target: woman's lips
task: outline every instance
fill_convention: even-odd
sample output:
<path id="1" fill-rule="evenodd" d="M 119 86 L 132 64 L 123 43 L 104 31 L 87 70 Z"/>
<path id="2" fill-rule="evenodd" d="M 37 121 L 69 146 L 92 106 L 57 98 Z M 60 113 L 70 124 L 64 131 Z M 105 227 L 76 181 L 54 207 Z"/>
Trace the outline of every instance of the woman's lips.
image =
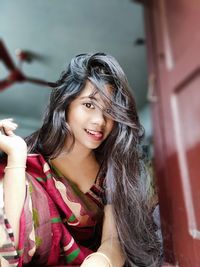
<path id="1" fill-rule="evenodd" d="M 86 133 L 93 139 L 96 141 L 101 141 L 103 138 L 103 132 L 99 131 L 89 130 L 90 129 L 85 129 Z"/>

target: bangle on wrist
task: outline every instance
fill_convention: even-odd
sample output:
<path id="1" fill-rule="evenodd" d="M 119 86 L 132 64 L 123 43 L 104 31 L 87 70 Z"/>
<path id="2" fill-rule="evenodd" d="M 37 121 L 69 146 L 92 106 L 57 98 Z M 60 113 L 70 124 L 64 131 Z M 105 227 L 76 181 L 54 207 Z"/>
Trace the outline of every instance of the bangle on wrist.
<path id="1" fill-rule="evenodd" d="M 26 166 L 24 165 L 12 165 L 14 166 L 10 165 L 12 166 L 7 166 L 5 167 L 5 171 L 9 169 L 21 168 L 24 169 L 22 168 L 26 169 Z"/>
<path id="2" fill-rule="evenodd" d="M 93 256 L 98 255 L 102 256 L 106 261 L 108 263 L 109 267 L 113 267 L 111 261 L 108 257 L 108 256 L 101 252 L 96 252 L 89 254 L 84 260 L 84 262 L 89 259 L 89 258 Z"/>

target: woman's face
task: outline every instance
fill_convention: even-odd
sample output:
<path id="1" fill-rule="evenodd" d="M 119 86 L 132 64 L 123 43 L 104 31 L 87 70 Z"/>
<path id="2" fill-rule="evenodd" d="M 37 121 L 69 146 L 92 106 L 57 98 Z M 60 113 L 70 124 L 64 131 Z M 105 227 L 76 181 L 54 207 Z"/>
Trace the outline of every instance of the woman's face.
<path id="1" fill-rule="evenodd" d="M 95 89 L 94 85 L 89 81 L 87 81 L 85 86 L 81 93 L 69 106 L 67 121 L 74 135 L 75 139 L 75 145 L 80 145 L 80 146 L 91 150 L 97 148 L 108 136 L 111 132 L 113 128 L 114 122 L 111 118 L 105 116 L 104 112 L 107 108 L 104 102 L 97 91 L 95 94 Z M 105 93 L 110 94 L 112 89 L 107 85 Z"/>

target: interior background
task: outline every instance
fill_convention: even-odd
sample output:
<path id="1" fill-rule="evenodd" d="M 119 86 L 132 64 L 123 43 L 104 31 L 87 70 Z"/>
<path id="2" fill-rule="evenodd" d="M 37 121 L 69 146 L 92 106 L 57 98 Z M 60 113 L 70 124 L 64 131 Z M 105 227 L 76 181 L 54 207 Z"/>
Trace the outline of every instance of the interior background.
<path id="1" fill-rule="evenodd" d="M 17 59 L 15 53 L 17 48 L 29 50 L 38 55 L 39 59 L 32 61 L 32 63 L 24 63 L 23 68 L 23 72 L 27 75 L 51 81 L 57 80 L 61 72 L 69 62 L 73 56 L 80 53 L 87 52 L 95 52 L 100 51 L 108 53 L 116 57 L 126 74 L 133 90 L 141 120 L 146 130 L 146 137 L 151 136 L 151 128 L 149 107 L 146 99 L 147 91 L 147 73 L 146 50 L 145 44 L 139 45 L 136 44 L 138 39 L 145 39 L 143 16 L 142 6 L 130 0 L 51 0 L 20 0 L 16 1 L 8 0 L 1 0 L 0 7 L 0 38 L 2 38 L 17 65 Z M 41 125 L 41 120 L 49 95 L 51 89 L 25 82 L 15 84 L 0 93 L 0 118 L 5 118 L 10 117 L 14 118 L 19 125 L 17 133 L 23 137 L 31 133 Z M 0 60 L 0 80 L 7 76 L 8 72 Z"/>

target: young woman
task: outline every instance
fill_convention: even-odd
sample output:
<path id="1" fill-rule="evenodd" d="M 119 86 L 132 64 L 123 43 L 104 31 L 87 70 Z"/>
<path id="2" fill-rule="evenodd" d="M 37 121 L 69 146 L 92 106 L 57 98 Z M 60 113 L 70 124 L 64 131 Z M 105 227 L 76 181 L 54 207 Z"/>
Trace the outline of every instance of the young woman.
<path id="1" fill-rule="evenodd" d="M 139 144 L 142 134 L 142 129 L 137 114 L 134 100 L 129 90 L 126 76 L 117 61 L 112 57 L 103 53 L 82 54 L 75 57 L 57 82 L 57 87 L 52 90 L 49 104 L 47 108 L 42 127 L 25 140 L 14 134 L 17 125 L 10 119 L 0 121 L 0 128 L 5 133 L 0 136 L 0 149 L 5 153 L 2 157 L 0 166 L 4 195 L 4 205 L 1 210 L 0 225 L 0 255 L 13 266 L 21 266 L 25 264 L 36 266 L 48 266 L 57 265 L 91 267 L 153 266 L 160 266 L 160 244 L 156 235 L 151 215 L 148 194 L 148 190 L 144 177 L 144 170 L 139 153 Z"/>

